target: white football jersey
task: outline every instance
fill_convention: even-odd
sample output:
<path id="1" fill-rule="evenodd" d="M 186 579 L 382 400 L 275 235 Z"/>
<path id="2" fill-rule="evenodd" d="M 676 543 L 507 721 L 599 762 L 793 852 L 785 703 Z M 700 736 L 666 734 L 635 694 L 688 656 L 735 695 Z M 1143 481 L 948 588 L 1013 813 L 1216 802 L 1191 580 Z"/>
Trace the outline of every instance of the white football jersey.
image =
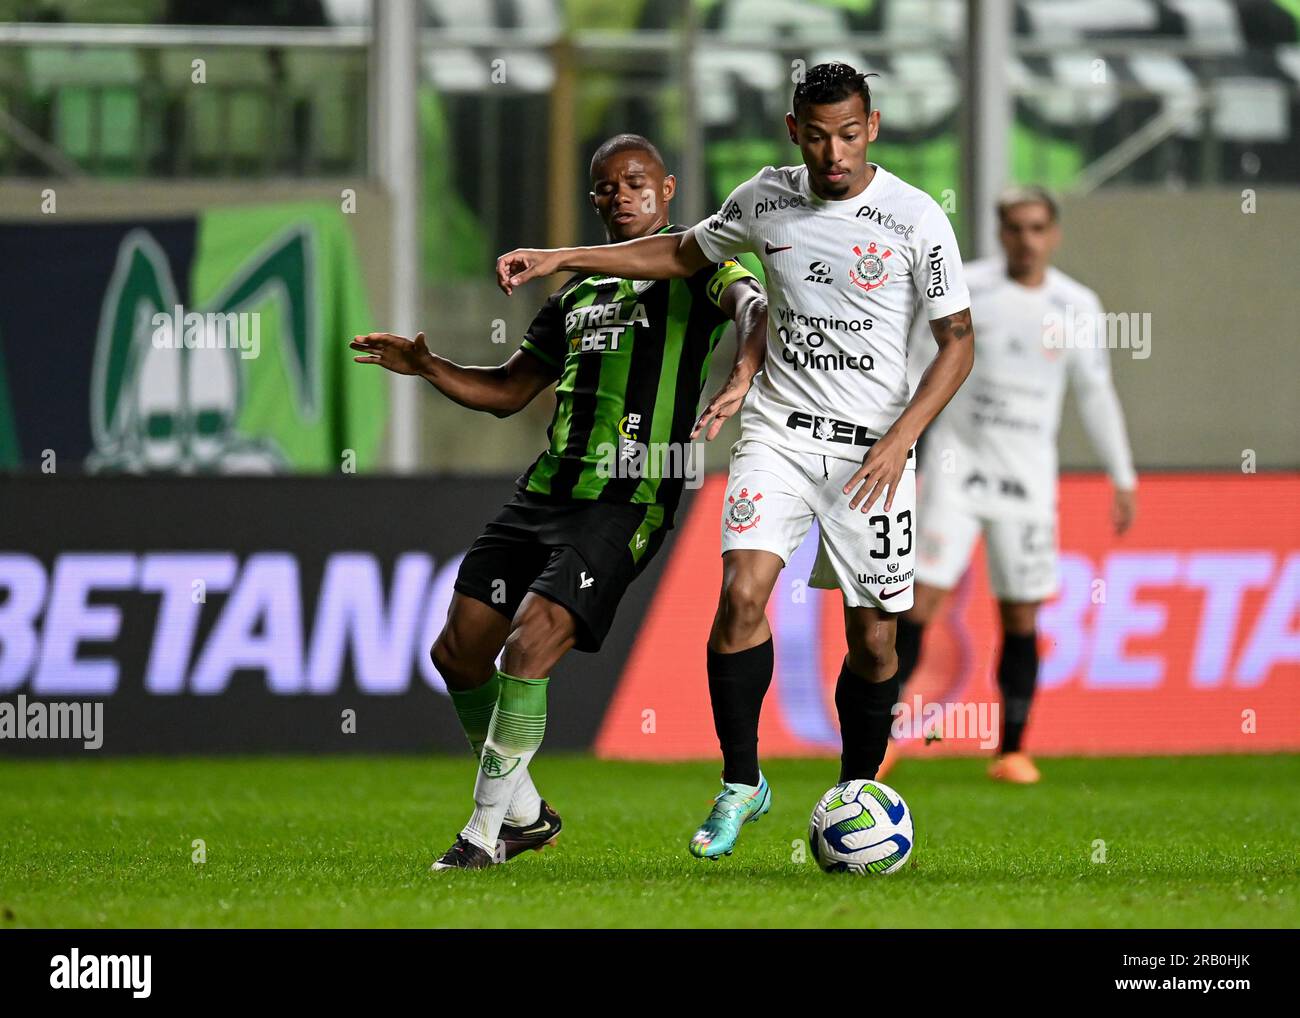
<path id="1" fill-rule="evenodd" d="M 1117 487 L 1134 488 L 1136 481 L 1121 408 L 1111 380 L 1100 299 L 1093 291 L 1051 266 L 1041 287 L 1027 288 L 1008 277 L 1003 258 L 977 260 L 967 266 L 976 348 L 973 372 L 926 432 L 921 484 L 939 486 L 944 497 L 977 514 L 1043 516 L 1055 512 L 1057 480 L 1057 438 L 1066 381 L 1072 379 L 1086 430 Z M 914 330 L 911 375 L 916 380 L 930 359 L 923 335 Z"/>
<path id="2" fill-rule="evenodd" d="M 693 232 L 701 249 L 711 261 L 721 261 L 746 251 L 755 253 L 765 267 L 769 326 L 766 365 L 751 387 L 742 411 L 742 436 L 796 450 L 861 461 L 871 441 L 883 435 L 906 407 L 909 397 L 906 362 L 908 333 L 919 307 L 928 321 L 966 309 L 970 303 L 955 237 L 947 217 L 931 197 L 878 166 L 865 191 L 847 200 L 824 200 L 810 191 L 806 166 L 766 168 L 734 190 L 717 215 L 696 225 Z"/>

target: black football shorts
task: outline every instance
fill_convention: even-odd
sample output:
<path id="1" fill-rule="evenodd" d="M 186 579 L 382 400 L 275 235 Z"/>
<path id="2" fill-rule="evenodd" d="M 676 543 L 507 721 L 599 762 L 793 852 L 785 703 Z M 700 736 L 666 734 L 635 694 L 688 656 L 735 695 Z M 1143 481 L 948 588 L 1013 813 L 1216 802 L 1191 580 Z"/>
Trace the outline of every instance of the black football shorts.
<path id="1" fill-rule="evenodd" d="M 458 572 L 454 590 L 484 603 L 512 619 L 527 591 L 533 591 L 567 608 L 577 620 L 576 649 L 593 653 L 601 648 L 626 589 L 659 550 L 670 523 L 662 506 L 577 500 L 553 501 L 519 490 L 466 553 Z"/>

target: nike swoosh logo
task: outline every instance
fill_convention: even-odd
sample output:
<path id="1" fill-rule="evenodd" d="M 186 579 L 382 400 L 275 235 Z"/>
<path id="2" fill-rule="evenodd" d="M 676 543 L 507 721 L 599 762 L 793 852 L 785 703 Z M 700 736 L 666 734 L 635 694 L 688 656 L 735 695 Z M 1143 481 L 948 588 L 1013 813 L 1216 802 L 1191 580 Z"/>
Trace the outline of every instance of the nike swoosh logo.
<path id="1" fill-rule="evenodd" d="M 880 600 L 886 600 L 904 591 L 910 587 L 910 584 L 892 591 L 883 591 L 880 595 Z"/>
<path id="2" fill-rule="evenodd" d="M 770 255 L 779 252 L 793 249 L 793 245 L 778 246 L 774 246 L 767 242 L 765 242 L 765 254 Z"/>

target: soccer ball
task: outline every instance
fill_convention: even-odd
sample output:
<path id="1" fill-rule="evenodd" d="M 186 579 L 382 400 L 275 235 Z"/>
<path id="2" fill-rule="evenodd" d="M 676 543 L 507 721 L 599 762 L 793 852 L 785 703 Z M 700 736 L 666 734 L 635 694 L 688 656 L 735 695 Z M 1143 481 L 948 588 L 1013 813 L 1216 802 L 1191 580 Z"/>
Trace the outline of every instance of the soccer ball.
<path id="1" fill-rule="evenodd" d="M 849 872 L 859 874 L 887 874 L 899 870 L 910 856 L 914 841 L 913 821 L 909 808 L 900 795 L 890 787 L 875 781 L 857 779 L 836 785 L 823 795 L 812 812 L 809 828 L 809 843 L 814 857 L 823 870 L 830 872 Z"/>

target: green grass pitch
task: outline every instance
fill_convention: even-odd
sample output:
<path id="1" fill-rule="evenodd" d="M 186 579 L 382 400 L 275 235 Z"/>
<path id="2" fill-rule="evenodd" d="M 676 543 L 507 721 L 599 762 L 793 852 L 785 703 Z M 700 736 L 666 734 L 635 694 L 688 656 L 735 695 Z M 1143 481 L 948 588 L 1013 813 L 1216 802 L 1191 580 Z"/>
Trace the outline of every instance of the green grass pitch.
<path id="1" fill-rule="evenodd" d="M 468 758 L 375 757 L 6 761 L 0 771 L 0 926 L 693 926 L 910 927 L 923 926 L 1211 927 L 1300 926 L 1300 756 L 1043 760 L 1044 782 L 1033 788 L 990 783 L 979 759 L 907 760 L 890 776 L 917 818 L 917 846 L 907 869 L 887 878 L 821 874 L 804 849 L 810 807 L 836 777 L 833 761 L 775 760 L 764 764 L 775 793 L 773 812 L 746 830 L 735 855 L 716 863 L 693 860 L 684 848 L 717 786 L 717 763 L 640 764 L 541 754 L 533 767 L 540 788 L 562 813 L 566 825 L 558 846 L 488 871 L 432 874 L 427 868 L 468 816 L 473 768 Z M 192 862 L 194 839 L 204 840 L 206 863 Z M 1093 861 L 1102 840 L 1106 861 Z"/>

